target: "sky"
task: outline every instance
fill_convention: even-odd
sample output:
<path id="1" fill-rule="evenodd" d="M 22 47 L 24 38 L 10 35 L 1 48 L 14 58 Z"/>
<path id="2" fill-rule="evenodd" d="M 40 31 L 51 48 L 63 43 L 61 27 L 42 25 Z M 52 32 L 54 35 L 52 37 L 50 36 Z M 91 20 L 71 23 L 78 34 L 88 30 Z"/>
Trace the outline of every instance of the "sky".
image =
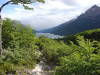
<path id="1" fill-rule="evenodd" d="M 5 18 L 5 17 L 10 18 L 14 20 L 18 20 L 22 22 L 21 23 L 25 25 L 29 25 L 33 28 L 37 30 L 40 30 L 50 28 L 56 26 L 57 26 L 72 19 L 78 18 L 76 17 L 83 13 L 88 9 L 94 5 L 96 4 L 96 5 L 100 6 L 100 0 L 45 0 L 45 3 L 41 3 L 37 2 L 27 6 L 34 8 L 34 10 L 25 10 L 22 6 L 21 4 L 17 5 L 12 5 L 10 4 L 3 9 L 2 13 L 2 17 Z M 7 1 L 9 0 L 0 0 L 0 6 Z"/>

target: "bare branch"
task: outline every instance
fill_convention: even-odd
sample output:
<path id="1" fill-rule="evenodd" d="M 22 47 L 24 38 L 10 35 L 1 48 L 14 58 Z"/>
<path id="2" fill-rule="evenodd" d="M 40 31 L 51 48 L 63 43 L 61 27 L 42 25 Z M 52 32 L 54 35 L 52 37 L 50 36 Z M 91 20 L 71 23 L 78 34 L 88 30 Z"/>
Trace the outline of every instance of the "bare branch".
<path id="1" fill-rule="evenodd" d="M 4 7 L 10 3 L 11 2 L 13 1 L 9 1 L 5 3 L 0 7 L 0 13 L 2 11 L 3 7 Z"/>

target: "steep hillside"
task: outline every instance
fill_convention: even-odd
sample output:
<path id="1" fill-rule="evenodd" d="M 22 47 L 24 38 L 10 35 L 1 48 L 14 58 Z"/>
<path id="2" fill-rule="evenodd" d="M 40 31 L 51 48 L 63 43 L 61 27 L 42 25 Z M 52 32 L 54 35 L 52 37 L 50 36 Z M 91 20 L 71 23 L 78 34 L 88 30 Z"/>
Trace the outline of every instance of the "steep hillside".
<path id="1" fill-rule="evenodd" d="M 69 22 L 64 23 L 56 27 L 41 31 L 39 32 L 50 33 L 58 35 L 69 35 L 73 34 L 87 30 L 93 29 L 100 28 L 100 7 L 99 7 L 95 5 L 94 6 L 87 10 L 84 14 L 80 15 L 77 19 L 72 20 Z"/>

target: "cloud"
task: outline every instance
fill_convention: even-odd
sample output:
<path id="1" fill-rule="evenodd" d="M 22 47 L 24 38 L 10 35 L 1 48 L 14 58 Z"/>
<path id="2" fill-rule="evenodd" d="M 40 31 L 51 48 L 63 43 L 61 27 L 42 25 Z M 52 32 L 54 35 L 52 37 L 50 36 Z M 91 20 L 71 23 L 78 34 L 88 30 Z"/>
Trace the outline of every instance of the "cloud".
<path id="1" fill-rule="evenodd" d="M 73 18 L 75 18 L 89 8 L 93 5 L 96 4 L 100 5 L 100 1 L 99 3 L 98 0 L 44 0 L 46 1 L 43 5 L 43 3 L 36 2 L 38 3 L 33 3 L 33 4 L 28 6 L 33 7 L 34 7 L 34 10 L 31 10 L 31 11 L 23 9 L 23 7 L 22 6 L 18 7 L 15 7 L 13 11 L 15 13 L 7 14 L 3 13 L 4 17 L 8 17 L 14 19 L 19 20 L 24 24 L 30 25 L 32 27 L 38 30 L 43 29 L 49 28 L 55 26 L 56 26 L 69 20 Z"/>

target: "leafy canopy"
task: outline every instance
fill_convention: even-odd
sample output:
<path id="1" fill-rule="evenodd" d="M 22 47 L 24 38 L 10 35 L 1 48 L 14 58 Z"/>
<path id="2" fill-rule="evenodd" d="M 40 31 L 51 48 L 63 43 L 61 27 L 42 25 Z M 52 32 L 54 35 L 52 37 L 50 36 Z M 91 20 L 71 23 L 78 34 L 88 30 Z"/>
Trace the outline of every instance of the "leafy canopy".
<path id="1" fill-rule="evenodd" d="M 12 0 L 10 1 L 14 4 L 22 3 L 20 4 L 28 4 L 33 3 L 37 1 L 39 2 L 43 2 L 44 4 L 44 0 Z"/>
<path id="2" fill-rule="evenodd" d="M 32 3 L 39 2 L 44 3 L 46 1 L 42 0 L 10 0 L 0 6 L 0 13 L 4 7 L 9 4 L 14 4 L 19 5 L 17 4 L 22 4 L 25 9 L 32 10 L 34 8 L 31 8 L 27 5 Z"/>
<path id="3" fill-rule="evenodd" d="M 18 3 L 22 4 L 25 9 L 32 10 L 34 8 L 31 8 L 24 4 L 29 4 L 37 2 L 37 1 L 40 2 L 44 3 L 46 1 L 42 0 L 11 0 L 12 4 L 20 4 Z"/>

